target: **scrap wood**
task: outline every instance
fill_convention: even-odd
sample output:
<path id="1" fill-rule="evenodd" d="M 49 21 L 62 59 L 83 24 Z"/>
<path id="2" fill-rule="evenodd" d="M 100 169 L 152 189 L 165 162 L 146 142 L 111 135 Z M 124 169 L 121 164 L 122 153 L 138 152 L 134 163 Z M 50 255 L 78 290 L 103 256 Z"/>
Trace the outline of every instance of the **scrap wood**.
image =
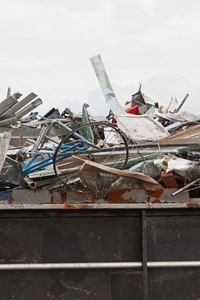
<path id="1" fill-rule="evenodd" d="M 190 126 L 180 128 L 180 129 L 175 131 L 170 134 L 170 136 L 163 139 L 159 141 L 159 144 L 166 143 L 173 143 L 182 142 L 184 138 L 184 142 L 185 144 L 187 139 L 187 143 L 196 141 L 199 142 L 200 142 L 200 135 L 199 137 L 200 129 L 200 124 L 198 123 L 194 125 L 188 125 Z"/>

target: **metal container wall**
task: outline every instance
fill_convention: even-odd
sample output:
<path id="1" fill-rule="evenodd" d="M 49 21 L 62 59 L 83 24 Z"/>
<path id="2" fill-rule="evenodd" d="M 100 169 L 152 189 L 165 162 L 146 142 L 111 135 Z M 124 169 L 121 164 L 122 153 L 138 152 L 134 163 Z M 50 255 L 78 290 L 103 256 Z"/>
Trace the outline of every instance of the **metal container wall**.
<path id="1" fill-rule="evenodd" d="M 0 210 L 0 267 L 6 266 L 0 272 L 0 299 L 82 299 L 119 300 L 126 299 L 150 299 L 154 300 L 183 299 L 200 299 L 200 267 L 162 267 L 162 262 L 183 261 L 200 261 L 200 253 L 199 249 L 200 243 L 200 209 L 171 209 L 149 210 L 118 209 L 98 210 L 91 209 L 79 210 Z M 89 263 L 83 269 L 77 268 L 59 268 L 64 263 Z M 148 266 L 149 262 L 161 262 L 160 268 Z M 92 263 L 115 263 L 106 267 L 100 264 L 96 267 Z M 139 266 L 131 266 L 125 263 L 139 262 Z M 42 263 L 36 270 L 30 268 Z M 17 265 L 27 267 L 21 271 Z M 16 270 L 9 270 L 11 266 L 16 266 Z M 51 264 L 48 270 L 46 263 Z M 55 263 L 59 264 L 57 269 Z"/>

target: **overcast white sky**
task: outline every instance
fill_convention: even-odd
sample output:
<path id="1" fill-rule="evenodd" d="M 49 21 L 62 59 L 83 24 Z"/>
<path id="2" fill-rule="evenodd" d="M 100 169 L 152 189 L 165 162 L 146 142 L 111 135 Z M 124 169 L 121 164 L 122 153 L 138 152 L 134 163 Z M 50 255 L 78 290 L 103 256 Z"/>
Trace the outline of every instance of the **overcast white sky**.
<path id="1" fill-rule="evenodd" d="M 127 100 L 131 100 L 131 95 L 136 92 L 140 81 L 143 83 L 142 91 L 151 98 L 161 104 L 167 103 L 171 96 L 176 96 L 180 102 L 188 92 L 190 95 L 183 109 L 199 114 L 200 102 L 200 79 L 199 66 L 200 44 L 200 0 L 194 0 L 86 0 L 5 0 L 0 0 L 0 36 L 1 40 L 0 55 L 0 95 L 2 101 L 6 96 L 8 86 L 12 88 L 12 92 L 19 91 L 25 96 L 33 91 L 44 101 L 39 110 L 45 113 L 53 107 L 58 108 L 61 112 L 66 106 L 77 112 L 81 111 L 81 105 L 86 102 L 90 104 L 90 112 L 94 115 L 107 114 L 108 109 L 92 66 L 88 58 L 100 53 L 117 97 L 122 104 Z"/>

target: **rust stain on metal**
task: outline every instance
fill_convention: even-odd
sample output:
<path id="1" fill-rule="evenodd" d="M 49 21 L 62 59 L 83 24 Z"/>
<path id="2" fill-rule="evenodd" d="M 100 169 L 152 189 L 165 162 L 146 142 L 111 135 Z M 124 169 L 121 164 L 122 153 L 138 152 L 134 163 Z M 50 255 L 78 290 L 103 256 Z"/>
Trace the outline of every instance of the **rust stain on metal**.
<path id="1" fill-rule="evenodd" d="M 91 199 L 91 203 L 95 203 L 96 201 L 92 196 Z"/>
<path id="2" fill-rule="evenodd" d="M 0 209 L 11 209 L 32 209 L 36 208 L 63 209 L 93 209 L 126 208 L 140 208 L 146 205 L 147 208 L 155 208 L 160 207 L 168 208 L 175 207 L 196 208 L 200 208 L 200 198 L 196 198 L 182 197 L 177 198 L 171 196 L 173 189 L 158 190 L 153 192 L 148 190 L 140 189 L 124 189 L 114 190 L 109 193 L 106 199 L 102 199 L 94 200 L 90 192 L 77 191 L 73 190 L 67 191 L 55 190 L 49 189 L 51 190 L 20 190 L 14 191 L 11 198 L 6 200 L 2 200 L 0 204 L 1 205 Z"/>
<path id="3" fill-rule="evenodd" d="M 73 194 L 86 195 L 91 195 L 91 192 L 89 191 L 83 191 L 85 192 L 76 190 L 71 190 L 71 192 L 75 193 Z"/>
<path id="4" fill-rule="evenodd" d="M 118 190 L 114 190 L 110 191 L 110 192 L 107 197 L 106 200 L 109 203 L 134 203 L 135 201 L 135 199 L 130 199 L 132 198 L 126 199 L 124 199 L 123 196 L 125 192 L 130 191 L 132 190 L 130 189 L 120 189 Z"/>
<path id="5" fill-rule="evenodd" d="M 61 194 L 61 203 L 65 203 L 67 199 L 67 192 L 64 191 L 63 193 L 63 191 L 59 194 Z"/>
<path id="6" fill-rule="evenodd" d="M 188 209 L 189 208 L 199 208 L 200 207 L 200 203 L 186 203 Z"/>
<path id="7" fill-rule="evenodd" d="M 14 200 L 14 198 L 12 196 L 8 202 L 11 204 L 13 204 Z"/>
<path id="8" fill-rule="evenodd" d="M 156 199 L 151 202 L 152 204 L 157 203 L 161 203 L 159 199 Z"/>
<path id="9" fill-rule="evenodd" d="M 85 204 L 63 204 L 62 208 L 63 206 L 63 209 L 80 209 L 85 208 Z"/>
<path id="10" fill-rule="evenodd" d="M 53 189 L 48 189 L 50 195 L 51 194 L 52 196 L 53 192 Z"/>
<path id="11" fill-rule="evenodd" d="M 51 200 L 50 201 L 53 205 L 54 201 L 53 192 L 53 189 L 50 189 L 48 190 L 50 195 L 51 195 Z"/>

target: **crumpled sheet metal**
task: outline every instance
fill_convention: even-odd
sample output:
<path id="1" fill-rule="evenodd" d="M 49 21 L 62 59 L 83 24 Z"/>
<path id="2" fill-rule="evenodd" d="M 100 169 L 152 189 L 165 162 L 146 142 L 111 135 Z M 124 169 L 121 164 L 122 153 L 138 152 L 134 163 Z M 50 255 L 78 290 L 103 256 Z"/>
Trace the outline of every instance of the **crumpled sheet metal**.
<path id="1" fill-rule="evenodd" d="M 191 179 L 196 179 L 200 177 L 200 164 L 197 163 L 192 161 L 180 158 L 175 159 L 177 160 L 170 160 L 169 159 L 167 172 L 169 172 L 173 171 L 177 174 L 183 176 L 183 177 L 190 176 Z"/>
<path id="2" fill-rule="evenodd" d="M 174 99 L 172 96 L 168 104 L 169 105 L 164 106 L 160 106 L 157 111 L 159 112 L 157 113 L 166 114 L 171 112 L 172 113 L 176 112 L 175 111 L 179 106 L 179 105 L 178 101 L 176 97 Z"/>
<path id="3" fill-rule="evenodd" d="M 176 157 L 172 155 L 168 156 L 164 156 L 163 158 L 154 160 L 154 164 L 158 166 L 158 168 L 159 168 L 166 171 L 166 173 L 173 172 L 183 177 L 190 177 L 190 179 L 194 180 L 199 178 L 200 176 L 200 165 L 198 162 L 192 161 L 185 159 Z"/>
<path id="4" fill-rule="evenodd" d="M 172 113 L 169 113 L 164 114 L 157 112 L 156 115 L 170 121 L 177 122 L 182 122 L 180 123 L 187 122 L 195 122 L 200 120 L 200 115 L 198 115 L 184 111 L 181 112 L 170 114 Z"/>
<path id="5" fill-rule="evenodd" d="M 0 171 L 1 171 L 6 157 L 8 148 L 10 141 L 11 135 L 11 131 L 5 131 L 0 133 Z"/>
<path id="6" fill-rule="evenodd" d="M 94 199 L 105 199 L 108 194 L 111 190 L 115 190 L 125 188 L 144 188 L 149 190 L 153 190 L 163 189 L 161 185 L 157 181 L 150 177 L 138 172 L 132 172 L 124 171 L 111 168 L 91 161 L 85 161 L 79 171 L 79 175 L 82 180 L 90 190 L 92 194 Z"/>
<path id="7" fill-rule="evenodd" d="M 129 139 L 137 141 L 155 141 L 168 137 L 169 135 L 168 131 L 158 122 L 150 118 L 146 115 L 138 115 L 140 116 L 129 114 L 122 114 L 124 115 L 120 115 L 116 116 L 118 126 L 126 135 Z"/>

